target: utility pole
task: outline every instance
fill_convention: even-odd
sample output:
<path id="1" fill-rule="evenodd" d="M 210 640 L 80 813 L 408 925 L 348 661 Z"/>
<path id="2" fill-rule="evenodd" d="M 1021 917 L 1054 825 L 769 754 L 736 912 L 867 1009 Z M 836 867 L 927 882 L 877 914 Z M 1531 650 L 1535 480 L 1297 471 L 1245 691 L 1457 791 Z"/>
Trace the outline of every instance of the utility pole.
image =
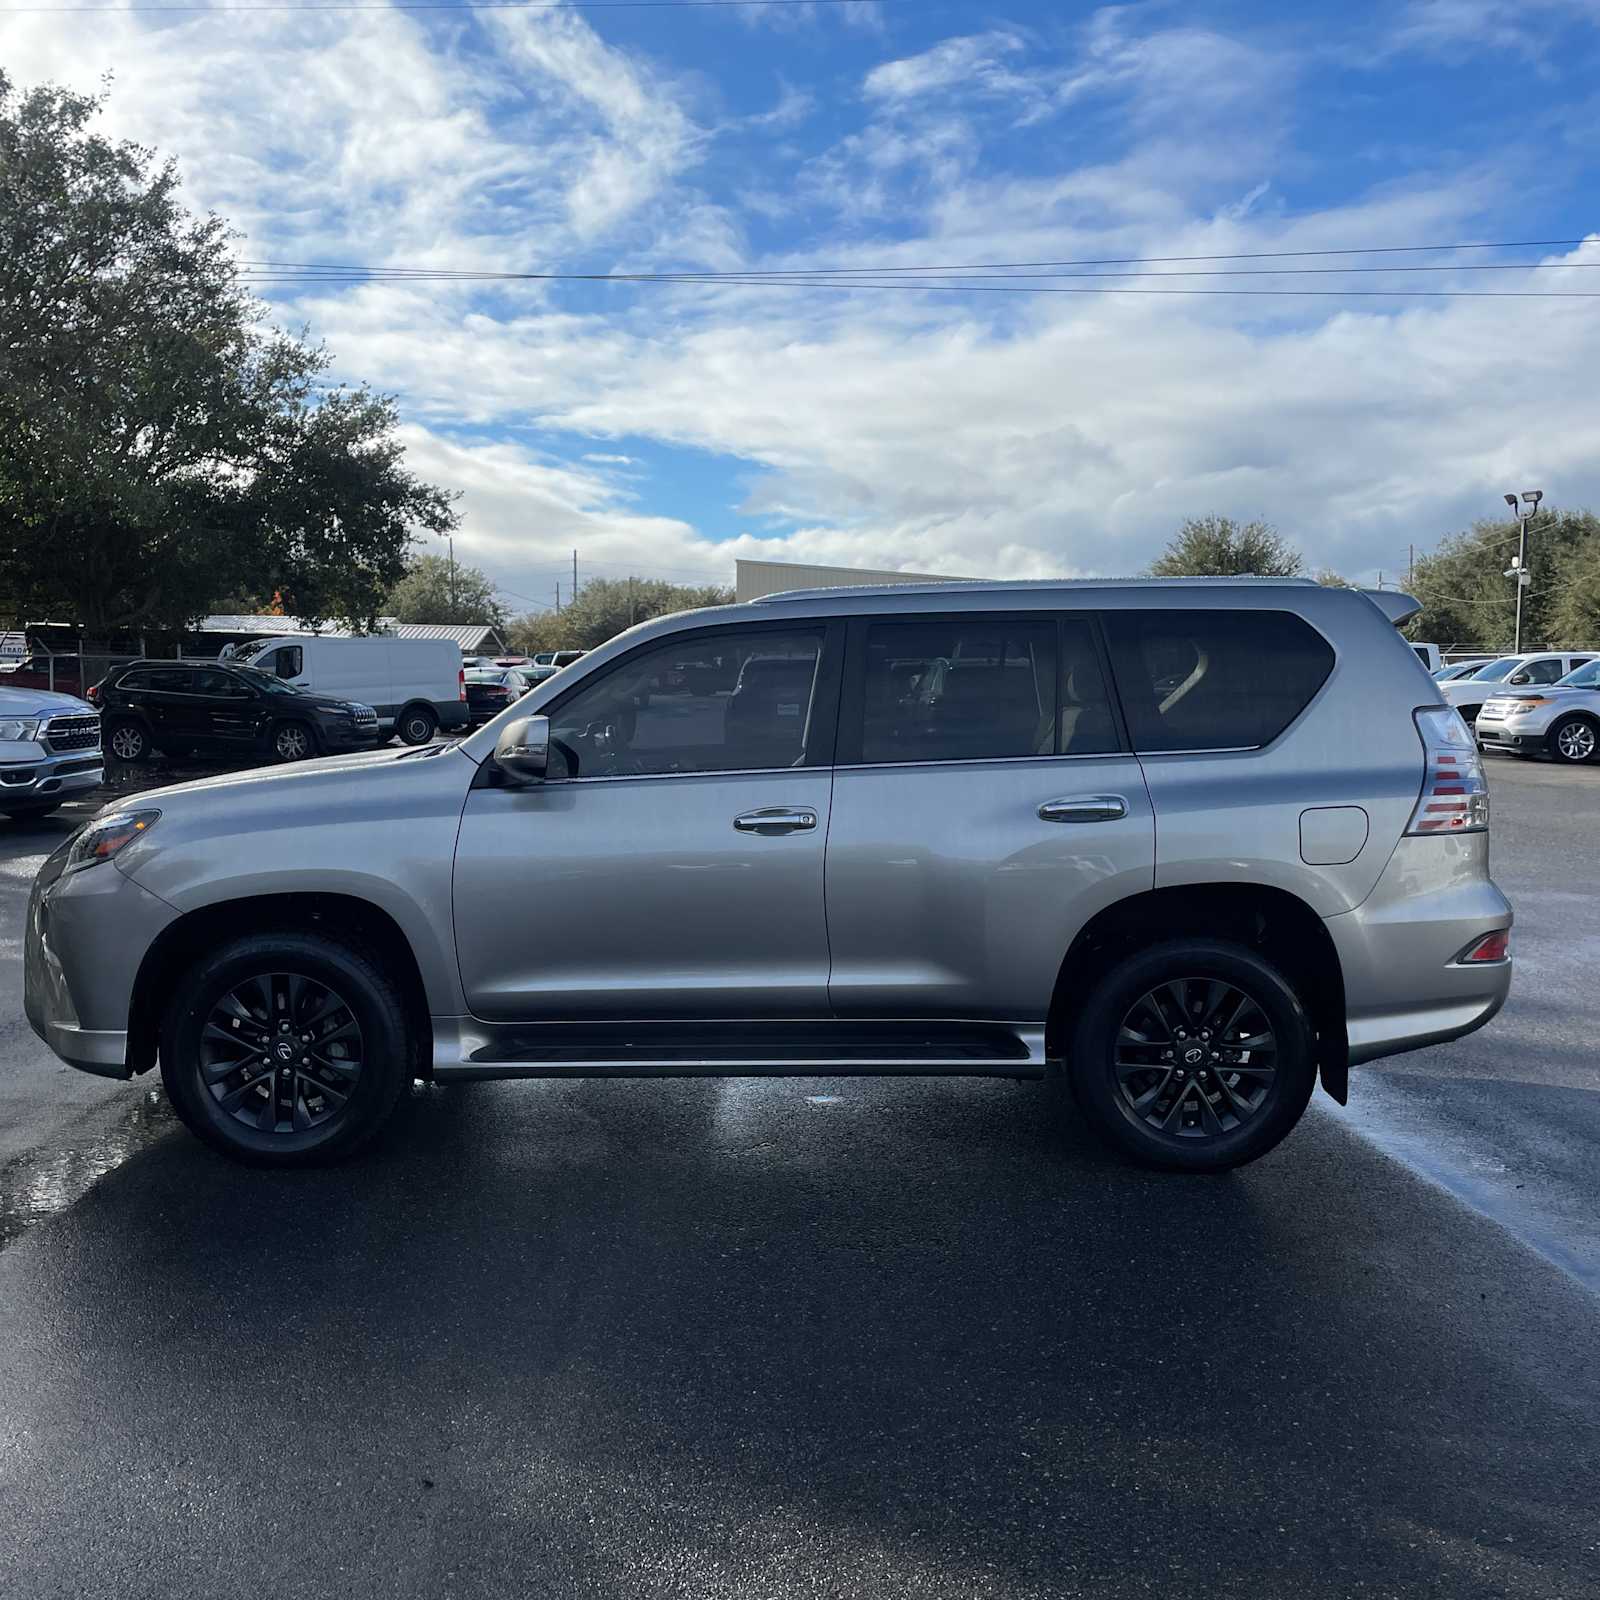
<path id="1" fill-rule="evenodd" d="M 1414 587 L 1414 543 L 1409 543 L 1408 550 L 1407 588 L 1408 594 Z"/>
<path id="2" fill-rule="evenodd" d="M 456 571 L 453 552 L 453 535 L 447 536 L 448 552 L 448 584 L 450 619 L 452 623 L 456 621 Z"/>
<path id="3" fill-rule="evenodd" d="M 555 609 L 558 615 L 561 609 L 560 582 L 557 581 L 555 587 Z"/>
<path id="4" fill-rule="evenodd" d="M 1517 494 L 1507 493 L 1502 497 L 1517 516 L 1519 524 L 1519 551 L 1512 568 L 1504 575 L 1514 577 L 1516 584 L 1514 654 L 1521 654 L 1524 599 L 1524 593 L 1531 580 L 1527 564 L 1527 544 L 1528 522 L 1536 512 L 1543 495 L 1543 490 L 1522 491 L 1520 506 Z"/>
<path id="5" fill-rule="evenodd" d="M 575 548 L 572 554 L 573 570 L 571 596 L 574 600 L 578 590 L 578 552 Z"/>

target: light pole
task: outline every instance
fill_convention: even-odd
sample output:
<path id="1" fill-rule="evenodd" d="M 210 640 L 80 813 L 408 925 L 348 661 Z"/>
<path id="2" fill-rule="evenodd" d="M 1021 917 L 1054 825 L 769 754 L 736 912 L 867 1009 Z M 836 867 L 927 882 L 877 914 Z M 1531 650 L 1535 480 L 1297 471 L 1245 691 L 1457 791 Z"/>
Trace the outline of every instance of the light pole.
<path id="1" fill-rule="evenodd" d="M 447 535 L 448 553 L 448 582 L 449 606 L 452 622 L 456 621 L 456 572 L 453 551 L 453 535 Z"/>
<path id="2" fill-rule="evenodd" d="M 1523 597 L 1530 580 L 1527 564 L 1527 543 L 1528 521 L 1535 514 L 1543 496 L 1543 490 L 1522 491 L 1520 508 L 1517 494 L 1505 493 L 1504 499 L 1517 515 L 1519 523 L 1519 553 L 1508 576 L 1514 576 L 1517 585 L 1515 609 L 1514 654 L 1520 654 L 1522 642 Z"/>

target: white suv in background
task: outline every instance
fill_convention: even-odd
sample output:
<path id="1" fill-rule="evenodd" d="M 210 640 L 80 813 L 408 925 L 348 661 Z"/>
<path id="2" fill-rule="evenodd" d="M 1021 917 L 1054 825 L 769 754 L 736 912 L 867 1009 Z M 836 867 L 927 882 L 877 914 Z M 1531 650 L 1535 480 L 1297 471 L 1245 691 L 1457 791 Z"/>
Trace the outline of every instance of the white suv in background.
<path id="1" fill-rule="evenodd" d="M 1446 701 L 1457 709 L 1468 724 L 1473 725 L 1486 702 L 1508 688 L 1541 687 L 1551 685 L 1570 672 L 1594 659 L 1594 652 L 1573 653 L 1541 651 L 1500 657 L 1487 663 L 1475 674 L 1439 684 L 1440 692 Z"/>
<path id="2" fill-rule="evenodd" d="M 1557 761 L 1572 764 L 1595 761 L 1600 755 L 1600 659 L 1592 660 L 1545 688 L 1520 687 L 1502 692 L 1485 703 L 1476 721 L 1477 737 L 1483 746 L 1526 757 L 1547 751 Z"/>

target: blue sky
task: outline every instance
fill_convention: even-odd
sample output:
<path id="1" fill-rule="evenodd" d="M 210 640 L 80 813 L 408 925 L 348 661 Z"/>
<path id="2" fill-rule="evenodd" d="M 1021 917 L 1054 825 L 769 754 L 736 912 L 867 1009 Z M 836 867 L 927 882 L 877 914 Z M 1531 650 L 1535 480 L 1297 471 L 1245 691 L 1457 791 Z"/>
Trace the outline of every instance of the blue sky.
<path id="1" fill-rule="evenodd" d="M 249 259 L 537 272 L 733 271 L 1222 254 L 1502 240 L 1585 240 L 1597 226 L 1600 0 L 1396 0 L 1380 5 L 1149 3 L 1120 6 L 895 0 L 882 5 L 646 10 L 0 16 L 0 58 L 21 82 L 114 80 L 106 123 L 178 157 L 190 202 L 233 218 Z M 660 285 L 264 284 L 276 318 L 327 339 L 343 372 L 398 394 L 414 467 L 463 496 L 458 554 L 486 566 L 516 607 L 545 602 L 578 548 L 581 572 L 727 581 L 735 554 L 1013 576 L 1137 571 L 1189 512 L 1269 517 L 1321 564 L 1369 580 L 1529 484 L 1558 504 L 1600 503 L 1599 299 L 1414 299 L 1402 288 L 1600 290 L 1600 243 L 1421 258 L 1443 273 L 1209 280 L 1210 287 L 1324 287 L 1326 297 L 1115 295 L 1098 279 L 1052 283 L 1097 292 L 1041 295 Z M 1471 262 L 1543 261 L 1538 273 L 1468 272 Z"/>

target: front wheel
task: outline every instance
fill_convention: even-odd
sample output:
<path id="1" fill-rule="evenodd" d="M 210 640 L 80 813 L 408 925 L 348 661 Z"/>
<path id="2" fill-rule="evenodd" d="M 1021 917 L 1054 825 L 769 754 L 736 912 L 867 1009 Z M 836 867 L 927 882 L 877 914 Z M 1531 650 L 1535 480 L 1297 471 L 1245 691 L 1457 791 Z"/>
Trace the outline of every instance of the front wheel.
<path id="1" fill-rule="evenodd" d="M 1568 764 L 1577 764 L 1595 761 L 1600 744 L 1594 723 L 1582 716 L 1571 716 L 1553 726 L 1548 737 L 1548 747 L 1553 759 Z"/>
<path id="2" fill-rule="evenodd" d="M 1305 1109 L 1316 1081 L 1314 1030 L 1292 986 L 1278 969 L 1247 946 L 1220 941 L 1176 939 L 1127 956 L 1098 981 L 1073 1030 L 1068 1069 L 1083 1113 L 1107 1142 L 1142 1164 L 1189 1172 L 1223 1172 L 1265 1155 L 1290 1131 Z"/>
<path id="3" fill-rule="evenodd" d="M 299 722 L 286 722 L 278 725 L 274 731 L 272 743 L 274 755 L 278 761 L 286 763 L 305 759 L 315 754 L 315 743 L 310 728 Z"/>
<path id="4" fill-rule="evenodd" d="M 158 1057 L 166 1090 L 182 1120 L 203 1140 L 236 1159 L 260 1165 L 303 1166 L 348 1155 L 370 1140 L 386 1121 L 413 1072 L 414 1049 L 402 996 L 376 956 L 328 935 L 282 932 L 246 935 L 199 959 L 180 981 L 163 1026 Z"/>

